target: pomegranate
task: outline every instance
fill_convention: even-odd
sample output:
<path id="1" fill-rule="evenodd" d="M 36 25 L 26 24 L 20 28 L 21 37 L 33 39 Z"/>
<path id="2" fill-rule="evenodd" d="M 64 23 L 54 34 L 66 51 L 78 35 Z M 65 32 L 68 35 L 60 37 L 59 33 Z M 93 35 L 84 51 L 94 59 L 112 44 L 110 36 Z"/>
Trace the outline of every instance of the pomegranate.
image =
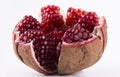
<path id="1" fill-rule="evenodd" d="M 43 8 L 42 6 L 40 15 L 41 17 L 41 22 L 37 21 L 37 19 L 30 15 L 25 15 L 22 20 L 20 20 L 13 31 L 13 44 L 14 50 L 17 56 L 23 63 L 37 71 L 42 73 L 45 74 L 52 74 L 56 73 L 61 74 L 69 74 L 86 68 L 89 67 L 97 62 L 101 57 L 104 51 L 107 41 L 107 24 L 105 18 L 106 17 L 98 17 L 98 16 L 95 12 L 91 12 L 83 10 L 79 8 L 77 9 L 70 7 L 67 11 L 66 17 L 63 17 L 60 13 L 60 7 L 53 5 L 49 5 L 44 7 Z"/>

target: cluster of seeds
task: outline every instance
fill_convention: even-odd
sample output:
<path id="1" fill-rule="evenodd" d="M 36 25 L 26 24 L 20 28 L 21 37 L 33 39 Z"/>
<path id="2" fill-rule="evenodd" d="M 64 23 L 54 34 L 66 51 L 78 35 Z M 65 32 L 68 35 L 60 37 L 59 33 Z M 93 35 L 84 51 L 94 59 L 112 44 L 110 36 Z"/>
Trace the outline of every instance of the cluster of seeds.
<path id="1" fill-rule="evenodd" d="M 49 5 L 45 7 L 42 7 L 41 10 L 41 22 L 38 22 L 35 18 L 30 15 L 28 16 L 26 15 L 16 26 L 15 30 L 20 32 L 20 36 L 19 41 L 26 44 L 32 42 L 34 51 L 35 52 L 35 56 L 40 65 L 41 66 L 45 69 L 49 71 L 53 71 L 57 69 L 58 61 L 60 53 L 62 41 L 67 42 L 65 43 L 70 43 L 81 42 L 87 40 L 92 37 L 91 31 L 92 32 L 94 28 L 94 26 L 98 25 L 98 18 L 95 12 L 87 12 L 80 9 L 75 9 L 71 7 L 69 8 L 67 12 L 67 16 L 64 22 L 63 17 L 60 13 L 60 8 L 57 6 L 53 5 Z"/>

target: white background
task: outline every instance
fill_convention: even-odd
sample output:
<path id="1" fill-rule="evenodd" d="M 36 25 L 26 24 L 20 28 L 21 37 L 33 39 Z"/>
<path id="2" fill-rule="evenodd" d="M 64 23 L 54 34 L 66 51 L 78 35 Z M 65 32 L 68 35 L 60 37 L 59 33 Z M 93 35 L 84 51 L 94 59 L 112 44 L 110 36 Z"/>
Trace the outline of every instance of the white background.
<path id="1" fill-rule="evenodd" d="M 84 70 L 70 75 L 66 75 L 66 76 L 77 77 L 120 77 L 120 43 L 120 8 L 120 4 L 119 0 L 78 0 L 55 0 L 57 1 L 53 0 L 0 0 L 0 77 L 46 77 L 46 75 L 41 74 L 31 69 L 18 60 L 14 53 L 12 43 L 12 32 L 15 26 L 20 19 L 25 15 L 32 15 L 38 19 L 38 15 L 40 11 L 40 8 L 43 6 L 50 4 L 58 5 L 59 6 L 66 12 L 65 9 L 71 6 L 76 8 L 79 7 L 86 10 L 91 10 L 97 12 L 98 15 L 102 15 L 105 16 L 108 24 L 108 41 L 107 46 L 102 57 L 96 64 L 89 68 Z M 56 76 L 60 76 L 58 75 L 53 75 Z"/>

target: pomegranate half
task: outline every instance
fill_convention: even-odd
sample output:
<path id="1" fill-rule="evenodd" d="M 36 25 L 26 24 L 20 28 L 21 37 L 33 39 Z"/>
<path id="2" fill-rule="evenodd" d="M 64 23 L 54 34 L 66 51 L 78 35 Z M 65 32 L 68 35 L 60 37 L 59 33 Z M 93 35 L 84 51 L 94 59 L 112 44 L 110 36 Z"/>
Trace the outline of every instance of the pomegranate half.
<path id="1" fill-rule="evenodd" d="M 107 24 L 105 18 L 106 17 L 98 17 L 96 13 L 94 12 L 85 11 L 81 9 L 75 9 L 71 7 L 67 10 L 67 12 L 66 17 L 63 17 L 60 13 L 60 9 L 58 6 L 52 5 L 47 5 L 49 6 L 42 7 L 40 17 L 41 15 L 41 22 L 37 21 L 37 19 L 30 15 L 26 15 L 22 20 L 20 20 L 13 31 L 13 44 L 14 50 L 17 56 L 23 63 L 37 71 L 42 73 L 45 74 L 52 74 L 56 73 L 61 74 L 70 74 L 75 72 L 86 68 L 89 67 L 97 62 L 101 57 L 103 53 L 106 46 L 107 40 Z"/>

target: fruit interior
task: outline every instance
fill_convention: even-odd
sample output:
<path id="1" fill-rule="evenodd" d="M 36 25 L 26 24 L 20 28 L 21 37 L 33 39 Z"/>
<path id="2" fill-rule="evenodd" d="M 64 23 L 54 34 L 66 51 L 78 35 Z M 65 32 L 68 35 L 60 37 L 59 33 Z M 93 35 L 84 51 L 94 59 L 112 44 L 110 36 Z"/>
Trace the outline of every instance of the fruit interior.
<path id="1" fill-rule="evenodd" d="M 62 15 L 60 13 L 60 9 L 58 6 L 52 5 L 47 5 L 49 6 L 42 7 L 41 10 L 41 22 L 37 21 L 36 18 L 35 18 L 30 15 L 27 16 L 27 15 L 16 25 L 15 30 L 15 31 L 19 31 L 19 42 L 25 44 L 32 42 L 33 42 L 33 47 L 35 54 L 35 56 L 41 67 L 48 71 L 53 71 L 57 69 L 58 61 L 60 53 L 61 47 L 61 45 L 63 41 L 67 43 L 74 43 L 78 42 L 87 41 L 88 39 L 92 39 L 93 35 L 92 33 L 94 29 L 94 27 L 99 25 L 98 21 L 98 17 L 95 12 L 91 12 L 85 11 L 81 9 L 77 9 L 73 8 L 72 7 L 68 8 L 66 15 L 65 20 L 62 19 L 64 19 Z"/>

